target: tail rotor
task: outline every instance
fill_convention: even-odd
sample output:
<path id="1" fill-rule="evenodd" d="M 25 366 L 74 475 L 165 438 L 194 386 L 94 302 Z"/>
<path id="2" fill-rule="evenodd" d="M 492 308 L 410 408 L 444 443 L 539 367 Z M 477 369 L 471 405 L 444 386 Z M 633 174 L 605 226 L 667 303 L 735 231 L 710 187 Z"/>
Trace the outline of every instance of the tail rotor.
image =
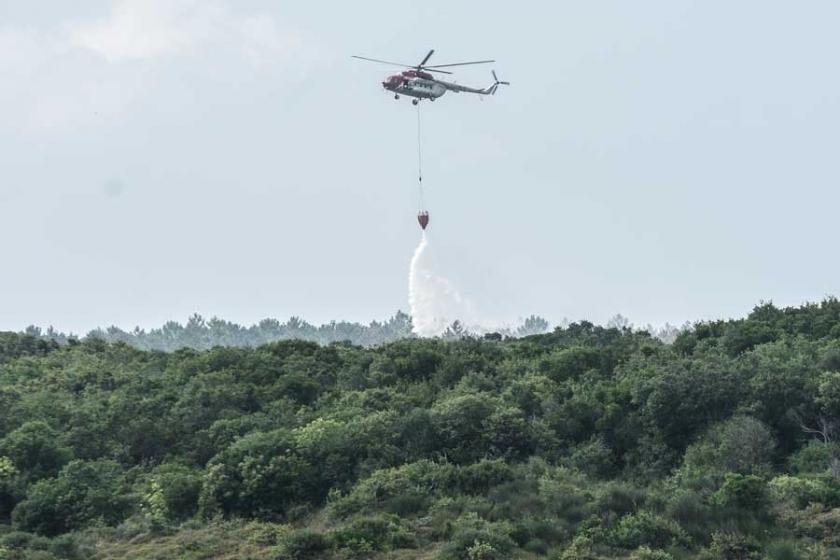
<path id="1" fill-rule="evenodd" d="M 497 76 L 495 70 L 492 70 L 491 72 L 494 79 L 494 83 L 491 89 L 490 93 L 494 95 L 495 95 L 496 91 L 497 90 L 499 85 L 510 85 L 510 82 L 504 81 L 500 81 Z"/>

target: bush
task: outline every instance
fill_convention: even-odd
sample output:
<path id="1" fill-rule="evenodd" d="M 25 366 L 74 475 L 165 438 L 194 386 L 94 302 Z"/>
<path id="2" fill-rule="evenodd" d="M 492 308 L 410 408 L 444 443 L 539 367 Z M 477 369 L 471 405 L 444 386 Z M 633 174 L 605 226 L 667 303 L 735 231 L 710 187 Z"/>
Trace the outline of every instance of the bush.
<path id="1" fill-rule="evenodd" d="M 56 537 L 50 540 L 49 551 L 57 557 L 63 560 L 82 560 L 90 557 L 91 550 L 83 550 L 76 535 L 69 534 Z"/>
<path id="2" fill-rule="evenodd" d="M 50 560 L 54 559 L 69 560 L 81 560 L 92 557 L 93 551 L 89 544 L 76 535 L 63 535 L 52 539 L 20 531 L 12 531 L 0 536 L 0 560 Z"/>
<path id="3" fill-rule="evenodd" d="M 668 553 L 659 549 L 652 549 L 646 546 L 641 546 L 630 555 L 629 560 L 673 560 L 672 556 Z"/>
<path id="4" fill-rule="evenodd" d="M 573 539 L 571 543 L 562 553 L 559 557 L 559 560 L 598 560 L 599 556 L 594 551 L 594 540 L 590 537 L 586 535 L 578 535 Z"/>
<path id="5" fill-rule="evenodd" d="M 799 537 L 804 537 L 817 542 L 822 545 L 832 547 L 840 547 L 840 508 L 827 509 L 818 504 L 808 506 L 805 510 L 795 512 L 789 516 L 789 522 L 793 526 L 794 534 Z"/>
<path id="6" fill-rule="evenodd" d="M 739 508 L 758 512 L 763 511 L 768 507 L 767 485 L 762 478 L 754 475 L 743 475 L 735 473 L 726 473 L 723 485 L 712 497 L 712 503 L 719 506 Z"/>
<path id="7" fill-rule="evenodd" d="M 325 552 L 331 548 L 331 544 L 328 538 L 320 533 L 308 530 L 297 530 L 286 535 L 280 545 L 277 560 L 306 560 L 323 558 Z"/>
<path id="8" fill-rule="evenodd" d="M 377 470 L 354 486 L 348 495 L 331 502 L 329 506 L 331 514 L 338 517 L 346 517 L 354 513 L 367 512 L 384 509 L 402 515 L 413 513 L 425 509 L 436 495 L 450 490 L 456 485 L 458 470 L 452 465 L 435 463 L 426 459 L 394 468 Z"/>
<path id="9" fill-rule="evenodd" d="M 50 536 L 85 527 L 92 522 L 101 522 L 107 525 L 115 525 L 127 517 L 135 505 L 134 498 L 125 493 L 122 468 L 116 462 L 104 460 L 91 462 L 75 461 L 67 465 L 56 478 L 39 481 L 30 489 L 25 500 L 18 504 L 13 513 L 13 521 L 21 528 Z"/>
<path id="10" fill-rule="evenodd" d="M 596 478 L 605 478 L 615 471 L 615 460 L 612 452 L 601 436 L 593 436 L 590 440 L 575 447 L 569 459 L 569 464 L 582 472 L 587 474 Z"/>
<path id="11" fill-rule="evenodd" d="M 294 505 L 303 502 L 319 502 L 326 494 L 327 488 L 317 483 L 315 468 L 294 451 L 295 444 L 292 436 L 287 430 L 276 430 L 269 432 L 255 432 L 239 439 L 227 449 L 213 459 L 208 466 L 200 498 L 200 509 L 208 516 L 218 512 L 259 518 L 270 520 L 287 516 Z"/>
<path id="12" fill-rule="evenodd" d="M 5 534 L 0 537 L 0 544 L 7 549 L 24 549 L 29 548 L 46 550 L 49 544 L 49 539 L 38 535 L 22 531 L 12 531 Z"/>
<path id="13" fill-rule="evenodd" d="M 645 504 L 648 492 L 644 489 L 635 487 L 629 483 L 617 482 L 609 482 L 599 488 L 596 493 L 594 505 L 595 509 L 603 515 L 610 513 L 620 516 L 634 512 Z"/>
<path id="14" fill-rule="evenodd" d="M 576 523 L 584 519 L 588 511 L 588 503 L 592 498 L 587 489 L 588 484 L 585 477 L 569 469 L 553 469 L 548 473 L 539 477 L 538 483 L 539 491 L 539 496 L 544 505 L 546 512 L 554 514 L 562 519 L 571 523 Z"/>
<path id="15" fill-rule="evenodd" d="M 832 460 L 840 456 L 840 445 L 836 443 L 824 443 L 820 441 L 813 440 L 789 457 L 788 462 L 794 472 L 802 474 L 815 473 L 821 473 L 828 470 Z"/>
<path id="16" fill-rule="evenodd" d="M 15 467 L 31 481 L 39 480 L 46 477 L 55 476 L 61 468 L 69 462 L 73 457 L 72 451 L 58 443 L 58 433 L 45 422 L 41 421 L 32 421 L 24 424 L 4 437 L 0 442 L 0 456 L 5 456 L 9 458 Z"/>
<path id="17" fill-rule="evenodd" d="M 151 482 L 149 491 L 159 493 L 160 504 L 164 509 L 163 513 L 168 520 L 181 521 L 193 516 L 197 511 L 199 498 L 202 486 L 201 472 L 195 469 L 181 465 L 169 463 L 157 468 Z"/>
<path id="18" fill-rule="evenodd" d="M 445 453 L 449 459 L 459 464 L 466 464 L 479 460 L 488 453 L 492 434 L 488 432 L 488 421 L 500 403 L 486 393 L 476 393 L 464 395 L 453 396 L 435 403 L 431 410 L 431 420 L 438 438 L 437 449 Z"/>
<path id="19" fill-rule="evenodd" d="M 608 533 L 608 541 L 614 546 L 627 549 L 634 549 L 645 545 L 657 548 L 663 548 L 677 544 L 685 544 L 688 539 L 682 528 L 674 521 L 647 511 L 642 511 L 637 513 L 623 516 L 613 528 Z"/>
<path id="20" fill-rule="evenodd" d="M 335 555 L 338 560 L 365 560 L 370 559 L 375 552 L 375 549 L 369 541 L 361 540 L 351 539 L 336 548 Z"/>
<path id="21" fill-rule="evenodd" d="M 667 515 L 682 526 L 691 538 L 702 541 L 708 539 L 712 528 L 716 526 L 716 518 L 713 506 L 709 505 L 702 494 L 692 490 L 678 489 L 670 498 L 665 507 Z"/>
<path id="22" fill-rule="evenodd" d="M 567 540 L 571 535 L 571 528 L 561 521 L 553 517 L 546 517 L 526 516 L 516 521 L 511 537 L 519 546 L 531 552 L 542 554 L 546 552 L 550 543 L 556 544 Z"/>
<path id="23" fill-rule="evenodd" d="M 804 555 L 795 542 L 784 540 L 772 543 L 767 546 L 765 557 L 769 560 L 804 560 Z"/>
<path id="24" fill-rule="evenodd" d="M 786 502 L 796 508 L 803 508 L 813 503 L 818 503 L 830 507 L 840 506 L 840 481 L 829 475 L 810 477 L 781 475 L 771 480 L 768 486 L 776 500 Z"/>
<path id="25" fill-rule="evenodd" d="M 544 556 L 547 552 L 549 548 L 547 543 L 541 539 L 535 538 L 527 541 L 522 547 L 526 551 L 536 555 Z"/>
<path id="26" fill-rule="evenodd" d="M 600 368 L 603 355 L 596 348 L 578 347 L 557 350 L 540 360 L 539 365 L 539 372 L 556 381 L 562 381 L 577 378 L 587 371 Z"/>
<path id="27" fill-rule="evenodd" d="M 745 474 L 767 472 L 770 467 L 775 441 L 768 427 L 761 422 L 749 416 L 736 416 L 710 429 L 698 442 L 693 444 L 686 450 L 683 470 L 713 473 L 718 472 L 735 472 Z"/>
<path id="28" fill-rule="evenodd" d="M 471 560 L 478 559 L 485 560 L 508 559 L 516 546 L 510 535 L 512 530 L 509 525 L 502 523 L 492 523 L 480 518 L 474 514 L 468 514 L 456 520 L 453 526 L 453 532 L 447 543 L 436 558 L 440 560 Z"/>
<path id="29" fill-rule="evenodd" d="M 476 540 L 474 544 L 467 548 L 467 560 L 492 560 L 501 559 L 502 557 L 497 550 L 493 548 L 493 546 L 487 543 Z"/>
<path id="30" fill-rule="evenodd" d="M 511 480 L 513 477 L 513 472 L 510 466 L 501 459 L 483 459 L 477 463 L 460 468 L 458 472 L 458 486 L 463 492 L 472 494 L 485 493 L 491 488 L 498 485 Z"/>
<path id="31" fill-rule="evenodd" d="M 715 560 L 758 560 L 761 556 L 761 550 L 759 545 L 755 539 L 735 533 L 716 532 L 712 536 L 712 541 L 708 550 L 710 556 Z"/>
<path id="32" fill-rule="evenodd" d="M 288 525 L 282 524 L 269 523 L 258 521 L 251 521 L 244 527 L 245 539 L 249 542 L 262 546 L 274 546 L 282 543 L 285 537 L 294 530 Z"/>
<path id="33" fill-rule="evenodd" d="M 382 550 L 388 548 L 406 548 L 414 545 L 412 535 L 404 528 L 399 517 L 384 515 L 374 515 L 355 519 L 348 525 L 336 530 L 331 534 L 331 538 L 337 548 L 357 549 L 361 543 L 368 543 L 371 550 Z"/>
<path id="34" fill-rule="evenodd" d="M 112 534 L 114 539 L 118 541 L 136 541 L 153 536 L 162 532 L 163 527 L 148 515 L 138 514 L 129 517 L 116 526 Z"/>

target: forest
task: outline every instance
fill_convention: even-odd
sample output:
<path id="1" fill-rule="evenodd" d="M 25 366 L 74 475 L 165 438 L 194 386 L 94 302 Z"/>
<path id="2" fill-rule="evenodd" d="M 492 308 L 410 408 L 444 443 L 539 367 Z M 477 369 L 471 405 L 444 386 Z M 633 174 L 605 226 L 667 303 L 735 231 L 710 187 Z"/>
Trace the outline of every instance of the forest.
<path id="1" fill-rule="evenodd" d="M 186 348 L 205 350 L 218 346 L 239 347 L 253 347 L 281 340 L 303 340 L 326 344 L 337 342 L 344 342 L 367 347 L 380 345 L 412 336 L 412 319 L 408 314 L 399 311 L 385 321 L 373 321 L 368 324 L 344 321 L 337 321 L 316 325 L 294 316 L 283 322 L 270 317 L 248 327 L 216 317 L 206 319 L 198 314 L 192 314 L 184 324 L 172 320 L 159 327 L 146 330 L 139 327 L 127 331 L 116 326 L 93 329 L 83 337 L 58 331 L 52 327 L 44 329 L 34 325 L 27 327 L 23 334 L 67 344 L 70 340 L 99 339 L 108 342 L 124 342 L 139 349 L 170 351 Z M 517 325 L 500 330 L 499 334 L 518 337 L 544 333 L 549 329 L 549 323 L 542 317 L 531 315 Z M 471 330 L 455 320 L 440 336 L 445 339 L 459 338 Z M 662 332 L 668 337 L 675 332 L 673 327 L 667 328 Z"/>
<path id="2" fill-rule="evenodd" d="M 823 560 L 840 558 L 840 300 L 829 299 L 788 309 L 762 302 L 744 319 L 699 322 L 667 344 L 645 331 L 575 322 L 547 333 L 515 338 L 500 333 L 432 339 L 406 338 L 375 346 L 287 339 L 254 346 L 148 350 L 94 336 L 60 342 L 32 334 L 0 333 L 0 559 L 186 559 L 361 560 L 626 559 Z"/>

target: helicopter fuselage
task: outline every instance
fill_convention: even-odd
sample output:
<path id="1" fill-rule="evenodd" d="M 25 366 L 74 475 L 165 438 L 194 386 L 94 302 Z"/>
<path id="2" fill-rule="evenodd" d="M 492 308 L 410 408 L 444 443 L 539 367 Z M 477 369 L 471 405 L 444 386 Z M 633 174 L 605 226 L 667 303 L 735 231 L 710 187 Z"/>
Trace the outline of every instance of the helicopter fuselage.
<path id="1" fill-rule="evenodd" d="M 410 70 L 394 75 L 388 77 L 382 84 L 385 89 L 397 95 L 404 95 L 421 99 L 435 99 L 445 94 L 448 88 L 444 84 L 440 83 L 428 74 Z"/>
<path id="2" fill-rule="evenodd" d="M 498 85 L 506 82 L 498 82 L 484 88 L 475 88 L 437 79 L 427 72 L 415 70 L 408 70 L 398 74 L 389 76 L 382 82 L 382 86 L 388 91 L 394 93 L 396 98 L 402 95 L 416 98 L 415 105 L 419 99 L 433 100 L 442 96 L 449 90 L 457 93 L 466 92 L 482 95 L 489 95 L 494 94 Z"/>

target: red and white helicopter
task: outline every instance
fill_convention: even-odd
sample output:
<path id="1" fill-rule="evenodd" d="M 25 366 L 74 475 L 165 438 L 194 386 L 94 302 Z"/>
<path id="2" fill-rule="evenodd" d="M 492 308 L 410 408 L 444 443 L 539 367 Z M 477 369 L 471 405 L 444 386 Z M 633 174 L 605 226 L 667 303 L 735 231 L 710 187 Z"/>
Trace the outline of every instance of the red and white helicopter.
<path id="1" fill-rule="evenodd" d="M 475 93 L 481 95 L 494 95 L 499 85 L 511 85 L 507 82 L 498 80 L 495 71 L 491 71 L 495 82 L 486 88 L 476 88 L 465 86 L 435 78 L 431 73 L 451 74 L 453 73 L 440 68 L 491 63 L 495 60 L 487 60 L 429 66 L 426 64 L 435 51 L 431 49 L 424 59 L 418 65 L 409 65 L 353 55 L 353 58 L 408 68 L 399 74 L 391 75 L 382 82 L 382 86 L 387 90 L 394 93 L 395 99 L 399 99 L 401 95 L 413 97 L 412 102 L 416 106 L 422 98 L 432 101 L 444 95 L 447 91 Z"/>

